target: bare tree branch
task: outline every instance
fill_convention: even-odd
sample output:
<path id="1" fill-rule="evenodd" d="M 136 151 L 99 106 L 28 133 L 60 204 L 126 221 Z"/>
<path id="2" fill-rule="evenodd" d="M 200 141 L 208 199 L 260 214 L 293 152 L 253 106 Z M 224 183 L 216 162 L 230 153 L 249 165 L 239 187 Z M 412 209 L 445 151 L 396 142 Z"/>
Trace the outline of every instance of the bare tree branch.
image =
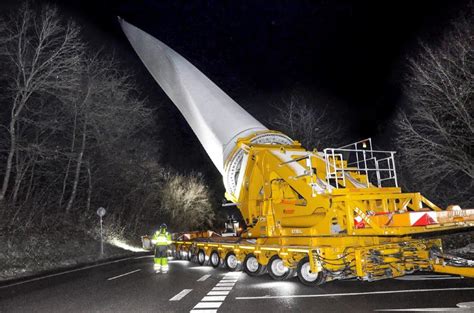
<path id="1" fill-rule="evenodd" d="M 277 112 L 275 116 L 269 120 L 269 124 L 273 129 L 281 131 L 296 140 L 300 141 L 307 149 L 333 147 L 337 146 L 343 143 L 345 129 L 340 121 L 336 118 L 334 112 L 329 111 L 332 109 L 328 103 L 321 104 L 317 103 L 315 104 L 311 103 L 309 97 L 303 94 L 298 95 L 294 94 L 288 99 L 284 99 L 282 104 L 274 106 Z"/>
<path id="2" fill-rule="evenodd" d="M 10 179 L 14 155 L 17 150 L 17 131 L 19 121 L 25 107 L 32 104 L 30 98 L 35 93 L 42 93 L 56 95 L 62 95 L 74 90 L 77 85 L 76 67 L 79 63 L 83 49 L 83 45 L 79 38 L 79 29 L 71 23 L 64 24 L 53 7 L 45 6 L 40 14 L 36 14 L 26 1 L 17 14 L 2 24 L 0 36 L 0 42 L 6 43 L 1 55 L 11 61 L 8 71 L 11 79 L 9 87 L 11 103 L 10 120 L 8 129 L 10 137 L 10 145 L 5 167 L 5 171 L 0 192 L 0 201 L 3 201 L 10 185 Z"/>
<path id="3" fill-rule="evenodd" d="M 400 112 L 396 123 L 399 130 L 396 142 L 401 153 L 402 166 L 405 179 L 440 201 L 457 202 L 464 204 L 471 204 L 474 197 L 474 99 L 473 95 L 474 69 L 474 22 L 472 13 L 466 17 L 461 17 L 453 23 L 451 29 L 447 31 L 438 45 L 434 47 L 421 42 L 419 55 L 408 59 L 409 71 L 406 81 L 405 89 L 409 105 Z"/>

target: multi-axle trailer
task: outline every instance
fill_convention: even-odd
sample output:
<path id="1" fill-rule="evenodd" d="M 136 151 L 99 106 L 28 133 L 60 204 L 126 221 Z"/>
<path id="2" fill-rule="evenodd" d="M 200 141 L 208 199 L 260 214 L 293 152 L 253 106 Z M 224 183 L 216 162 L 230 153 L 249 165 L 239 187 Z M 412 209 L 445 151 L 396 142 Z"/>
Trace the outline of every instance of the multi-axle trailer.
<path id="1" fill-rule="evenodd" d="M 228 270 L 233 271 L 243 269 L 249 276 L 257 276 L 267 273 L 275 280 L 285 280 L 297 276 L 301 283 L 309 286 L 318 285 L 336 279 L 345 279 L 355 277 L 361 280 L 371 281 L 410 274 L 417 270 L 454 274 L 469 277 L 474 277 L 471 261 L 459 259 L 445 259 L 438 249 L 441 245 L 440 239 L 415 239 L 393 243 L 387 243 L 376 245 L 368 245 L 364 242 L 356 248 L 349 245 L 344 249 L 340 242 L 327 242 L 330 247 L 317 244 L 318 248 L 305 246 L 270 244 L 244 240 L 239 238 L 232 242 L 228 241 L 224 242 L 213 239 L 201 240 L 193 241 L 175 241 L 174 255 L 178 259 L 194 261 L 202 265 L 208 264 L 216 268 L 222 265 Z"/>
<path id="2" fill-rule="evenodd" d="M 252 144 L 250 139 L 238 142 L 246 147 L 247 169 L 244 174 L 248 177 L 249 182 L 235 202 L 249 204 L 239 206 L 249 229 L 238 237 L 208 237 L 208 233 L 176 234 L 175 249 L 177 258 L 195 258 L 200 265 L 208 262 L 215 267 L 223 263 L 229 270 L 234 270 L 241 264 L 245 272 L 252 276 L 267 273 L 276 280 L 283 280 L 294 276 L 295 272 L 301 282 L 307 285 L 321 284 L 327 281 L 354 277 L 369 281 L 400 276 L 419 270 L 451 273 L 474 278 L 474 262 L 444 255 L 441 239 L 435 237 L 442 231 L 472 227 L 474 223 L 474 210 L 463 210 L 456 206 L 442 210 L 418 193 L 403 193 L 397 186 L 397 178 L 394 166 L 394 152 L 372 150 L 370 139 L 337 149 L 327 149 L 322 153 L 305 151 L 297 144 L 290 146 Z M 261 182 L 254 185 L 253 181 Z"/>
<path id="3" fill-rule="evenodd" d="M 454 204 L 444 211 L 418 193 L 403 193 L 399 187 L 395 165 L 395 152 L 374 150 L 370 139 L 342 147 L 308 151 L 296 141 L 279 132 L 269 130 L 244 110 L 195 67 L 166 45 L 121 19 L 122 28 L 137 53 L 152 75 L 181 112 L 222 175 L 228 201 L 239 209 L 247 228 L 239 237 L 223 238 L 200 236 L 193 238 L 175 238 L 175 248 L 177 257 L 192 255 L 202 264 L 208 259 L 212 266 L 218 266 L 222 261 L 230 270 L 235 270 L 241 262 L 244 271 L 251 275 L 259 275 L 267 270 L 273 278 L 281 280 L 297 274 L 301 282 L 308 285 L 320 284 L 326 281 L 354 277 L 368 281 L 399 276 L 418 270 L 442 272 L 474 277 L 474 268 L 471 261 L 448 257 L 444 254 L 439 236 L 442 232 L 474 229 L 474 209 L 462 209 Z"/>

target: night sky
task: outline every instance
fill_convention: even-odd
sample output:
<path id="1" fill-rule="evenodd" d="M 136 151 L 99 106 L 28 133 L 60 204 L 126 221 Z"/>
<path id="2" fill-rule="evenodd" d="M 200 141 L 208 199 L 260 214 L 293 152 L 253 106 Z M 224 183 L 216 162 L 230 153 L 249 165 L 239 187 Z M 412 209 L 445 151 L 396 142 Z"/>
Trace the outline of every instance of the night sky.
<path id="1" fill-rule="evenodd" d="M 428 41 L 435 40 L 451 17 L 463 7 L 463 1 L 379 1 L 375 4 L 363 1 L 199 1 L 180 0 L 164 1 L 154 0 L 132 1 L 70 0 L 57 3 L 66 5 L 70 12 L 89 24 L 97 34 L 101 42 L 105 34 L 110 37 L 110 44 L 128 49 L 128 43 L 118 27 L 115 16 L 119 15 L 163 41 L 188 59 L 233 97 L 246 100 L 257 95 L 270 95 L 300 87 L 327 94 L 338 99 L 347 107 L 354 108 L 359 120 L 372 117 L 374 109 L 381 114 L 376 116 L 382 120 L 396 104 L 399 96 L 398 81 L 401 64 L 415 46 L 418 37 Z M 372 135 L 371 129 L 361 126 L 361 135 Z M 258 107 L 267 103 L 254 103 Z"/>
<path id="2" fill-rule="evenodd" d="M 173 137 L 203 152 L 184 120 L 147 73 L 119 28 L 116 18 L 117 14 L 160 39 L 185 57 L 252 114 L 265 123 L 271 103 L 276 103 L 296 90 L 312 94 L 316 106 L 326 101 L 343 114 L 343 122 L 350 126 L 353 137 L 349 140 L 380 136 L 386 129 L 395 108 L 403 103 L 401 84 L 405 70 L 404 64 L 406 57 L 415 54 L 418 39 L 434 43 L 450 20 L 466 5 L 466 1 L 379 1 L 372 3 L 364 1 L 200 1 L 178 0 L 165 1 L 153 0 L 131 1 L 71 0 L 55 2 L 81 23 L 92 45 L 105 46 L 118 52 L 135 71 L 149 98 L 161 106 L 160 123 L 166 137 Z M 173 166 L 184 165 L 176 153 L 185 153 L 169 141 L 164 155 Z M 198 158 L 189 165 L 191 169 L 204 160 Z"/>

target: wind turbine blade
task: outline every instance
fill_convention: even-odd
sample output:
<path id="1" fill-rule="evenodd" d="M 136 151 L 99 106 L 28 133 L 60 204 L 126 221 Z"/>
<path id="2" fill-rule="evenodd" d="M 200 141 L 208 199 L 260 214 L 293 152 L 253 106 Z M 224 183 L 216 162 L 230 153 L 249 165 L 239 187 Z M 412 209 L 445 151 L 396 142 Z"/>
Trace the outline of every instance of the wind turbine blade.
<path id="1" fill-rule="evenodd" d="M 234 147 L 238 138 L 246 137 L 257 132 L 268 129 L 264 126 L 241 107 L 193 65 L 180 55 L 160 41 L 126 21 L 119 19 L 123 30 L 134 49 L 151 74 L 168 96 L 174 103 L 183 115 L 205 149 L 211 159 L 220 172 L 224 175 L 224 163 Z"/>

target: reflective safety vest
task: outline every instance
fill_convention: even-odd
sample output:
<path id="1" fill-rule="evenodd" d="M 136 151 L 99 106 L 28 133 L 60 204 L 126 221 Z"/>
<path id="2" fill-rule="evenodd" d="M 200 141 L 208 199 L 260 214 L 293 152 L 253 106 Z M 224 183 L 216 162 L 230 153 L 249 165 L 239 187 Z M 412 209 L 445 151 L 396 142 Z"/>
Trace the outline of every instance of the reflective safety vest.
<path id="1" fill-rule="evenodd" d="M 152 243 L 158 246 L 163 246 L 171 244 L 171 236 L 168 232 L 162 233 L 159 231 L 157 231 L 154 235 L 152 239 Z"/>

